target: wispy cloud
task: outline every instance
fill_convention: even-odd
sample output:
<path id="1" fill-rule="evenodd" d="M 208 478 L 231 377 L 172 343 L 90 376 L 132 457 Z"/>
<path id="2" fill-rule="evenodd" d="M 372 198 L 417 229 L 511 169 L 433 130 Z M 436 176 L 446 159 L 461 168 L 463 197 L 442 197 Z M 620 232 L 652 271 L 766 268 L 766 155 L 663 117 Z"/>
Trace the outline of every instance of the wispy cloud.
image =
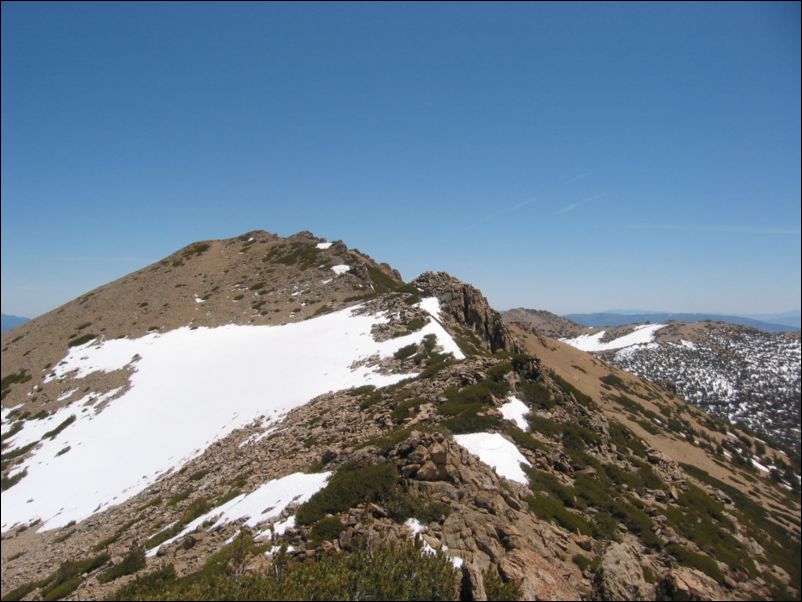
<path id="1" fill-rule="evenodd" d="M 55 261 L 75 263 L 83 263 L 87 262 L 92 263 L 141 263 L 147 261 L 144 259 L 139 257 L 123 256 L 58 256 L 45 258 L 48 261 Z"/>
<path id="2" fill-rule="evenodd" d="M 658 223 L 635 223 L 633 224 L 619 224 L 618 227 L 633 230 L 653 230 L 699 232 L 766 235 L 785 235 L 800 236 L 800 228 L 762 227 L 723 225 L 705 225 Z"/>
<path id="3" fill-rule="evenodd" d="M 570 181 L 572 182 L 576 182 L 586 178 L 592 174 L 589 172 L 584 172 L 579 174 L 578 174 L 571 178 Z"/>
<path id="4" fill-rule="evenodd" d="M 581 206 L 606 196 L 607 194 L 604 193 L 591 196 L 569 204 L 556 211 L 555 214 L 559 214 L 568 212 L 572 211 Z"/>
<path id="5" fill-rule="evenodd" d="M 487 215 L 487 219 L 491 218 L 509 214 L 519 210 L 533 203 L 537 200 L 537 197 L 533 197 L 526 200 L 519 202 L 507 207 L 502 208 Z"/>

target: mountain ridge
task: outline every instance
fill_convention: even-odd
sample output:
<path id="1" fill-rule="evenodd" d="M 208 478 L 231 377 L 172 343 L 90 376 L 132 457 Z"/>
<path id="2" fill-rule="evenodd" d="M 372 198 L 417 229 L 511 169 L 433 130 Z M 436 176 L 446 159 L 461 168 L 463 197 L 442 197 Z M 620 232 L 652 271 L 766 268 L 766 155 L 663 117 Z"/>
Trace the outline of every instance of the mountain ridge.
<path id="1" fill-rule="evenodd" d="M 416 538 L 420 546 L 445 562 L 442 582 L 451 595 L 478 600 L 502 595 L 528 599 L 638 597 L 768 597 L 786 587 L 799 590 L 792 559 L 798 540 L 798 498 L 782 487 L 787 456 L 690 406 L 669 392 L 574 349 L 567 362 L 554 349 L 567 347 L 505 323 L 479 290 L 442 272 L 427 272 L 406 284 L 392 268 L 338 242 L 327 242 L 305 231 L 287 239 L 256 230 L 231 239 L 193 243 L 162 260 L 90 292 L 35 320 L 16 333 L 3 334 L 3 596 L 102 599 L 114 596 L 192 598 L 211 586 L 228 595 L 238 586 L 279 587 L 268 577 L 280 561 L 301 572 L 383 543 L 392 546 Z M 90 479 L 107 460 L 121 483 L 98 498 Z M 138 433 L 129 452 L 130 475 L 113 461 L 126 434 Z M 64 475 L 53 504 L 43 476 L 50 469 Z M 775 483 L 749 464 L 754 457 L 780 470 Z M 240 549 L 241 564 L 215 564 L 213 559 Z M 706 541 L 691 528 L 700 521 L 717 540 Z M 729 467 L 724 451 L 744 460 Z M 137 463 L 147 451 L 159 462 Z M 69 478 L 81 469 L 87 481 Z M 413 565 L 431 562 L 419 554 Z"/>

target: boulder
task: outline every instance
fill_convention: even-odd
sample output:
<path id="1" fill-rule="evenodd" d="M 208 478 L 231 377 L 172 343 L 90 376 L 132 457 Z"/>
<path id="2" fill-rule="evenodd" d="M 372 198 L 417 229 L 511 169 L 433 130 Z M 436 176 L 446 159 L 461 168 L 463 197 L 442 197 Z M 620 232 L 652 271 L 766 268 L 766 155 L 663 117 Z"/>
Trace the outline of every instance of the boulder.
<path id="1" fill-rule="evenodd" d="M 661 580 L 657 587 L 656 600 L 677 601 L 697 601 L 720 600 L 724 599 L 722 590 L 712 578 L 696 569 L 685 567 L 680 567 L 673 570 Z"/>
<path id="2" fill-rule="evenodd" d="M 609 545 L 605 551 L 600 565 L 595 575 L 593 585 L 593 600 L 640 600 L 645 598 L 645 593 L 649 588 L 644 578 L 640 563 L 633 549 L 627 544 L 616 542 Z"/>
<path id="3" fill-rule="evenodd" d="M 549 563 L 541 556 L 530 550 L 516 549 L 502 558 L 498 565 L 499 572 L 506 581 L 517 581 L 520 585 L 523 600 L 577 600 L 581 599 L 579 592 L 564 579 L 557 568 Z"/>

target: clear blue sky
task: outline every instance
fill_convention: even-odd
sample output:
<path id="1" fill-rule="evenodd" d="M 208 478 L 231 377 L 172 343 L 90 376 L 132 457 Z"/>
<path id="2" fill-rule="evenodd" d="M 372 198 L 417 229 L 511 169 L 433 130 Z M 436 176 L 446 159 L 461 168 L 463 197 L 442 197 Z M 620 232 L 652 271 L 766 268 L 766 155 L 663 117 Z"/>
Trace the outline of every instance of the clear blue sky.
<path id="1" fill-rule="evenodd" d="M 288 235 L 303 229 L 344 242 L 398 268 L 407 280 L 428 269 L 445 270 L 480 287 L 499 310 L 523 305 L 560 312 L 603 310 L 612 307 L 739 313 L 778 312 L 800 307 L 800 4 L 554 4 L 70 4 L 2 3 L 2 312 L 34 316 L 158 259 L 194 240 L 231 237 L 256 228 Z"/>

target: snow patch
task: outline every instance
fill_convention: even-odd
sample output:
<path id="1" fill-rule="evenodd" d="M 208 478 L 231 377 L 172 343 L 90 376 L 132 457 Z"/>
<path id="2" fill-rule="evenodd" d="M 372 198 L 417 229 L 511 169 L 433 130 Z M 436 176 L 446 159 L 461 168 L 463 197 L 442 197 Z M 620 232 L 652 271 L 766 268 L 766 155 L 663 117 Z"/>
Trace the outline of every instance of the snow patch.
<path id="1" fill-rule="evenodd" d="M 350 266 L 344 264 L 340 264 L 331 267 L 331 270 L 335 272 L 336 275 L 340 275 L 350 270 Z"/>
<path id="2" fill-rule="evenodd" d="M 440 303 L 438 297 L 430 297 L 422 299 L 418 305 L 421 309 L 425 311 L 439 321 L 441 320 L 440 315 Z"/>
<path id="3" fill-rule="evenodd" d="M 529 409 L 523 401 L 512 395 L 508 396 L 508 403 L 502 405 L 499 409 L 504 418 L 515 423 L 522 431 L 528 431 L 529 427 L 527 420 L 525 419 L 525 415 L 529 413 Z"/>
<path id="4" fill-rule="evenodd" d="M 596 352 L 620 349 L 636 345 L 645 344 L 653 342 L 655 333 L 660 329 L 666 326 L 665 324 L 647 324 L 636 326 L 632 332 L 607 342 L 600 342 L 607 331 L 602 331 L 592 334 L 581 335 L 572 339 L 565 338 L 559 339 L 563 342 L 584 351 L 589 351 Z"/>
<path id="5" fill-rule="evenodd" d="M 317 249 L 320 249 L 325 250 L 331 247 L 333 243 L 331 242 L 321 242 L 323 243 L 318 243 L 316 246 Z"/>
<path id="6" fill-rule="evenodd" d="M 161 546 L 168 545 L 196 529 L 207 521 L 215 521 L 207 530 L 212 530 L 224 524 L 245 519 L 244 526 L 253 527 L 278 516 L 292 503 L 302 504 L 327 484 L 331 472 L 309 474 L 305 473 L 294 473 L 279 479 L 269 481 L 247 495 L 240 495 L 195 519 L 186 525 L 180 533 L 148 551 L 146 555 L 150 557 L 154 556 Z M 274 527 L 278 533 L 278 526 L 282 525 L 282 533 L 295 522 L 293 516 Z"/>
<path id="7" fill-rule="evenodd" d="M 498 475 L 523 484 L 527 484 L 528 480 L 520 464 L 531 465 L 521 453 L 515 445 L 497 433 L 479 433 L 459 435 L 454 436 L 455 441 L 471 453 L 479 457 L 482 462 L 492 467 Z"/>
<path id="8" fill-rule="evenodd" d="M 89 396 L 73 402 L 42 420 L 29 420 L 9 442 L 14 448 L 36 441 L 74 414 L 78 418 L 53 439 L 44 439 L 19 468 L 27 468 L 27 475 L 14 487 L 2 492 L 2 530 L 41 518 L 41 531 L 61 527 L 131 498 L 171 470 L 175 470 L 236 429 L 244 427 L 261 418 L 268 429 L 291 410 L 324 393 L 366 385 L 387 386 L 416 374 L 383 374 L 364 365 L 352 370 L 351 365 L 373 356 L 388 357 L 404 345 L 417 342 L 434 329 L 432 325 L 404 337 L 378 342 L 370 334 L 374 325 L 388 322 L 385 315 L 355 314 L 353 307 L 300 322 L 279 326 L 227 325 L 214 328 L 183 328 L 133 339 L 99 340 L 72 348 L 55 369 L 55 376 L 65 380 L 78 379 L 94 372 L 113 372 L 134 362 L 129 388 L 98 413 L 80 409 Z M 444 347 L 453 344 L 446 332 L 440 340 Z M 69 443 L 72 448 L 67 454 L 55 455 Z"/>

